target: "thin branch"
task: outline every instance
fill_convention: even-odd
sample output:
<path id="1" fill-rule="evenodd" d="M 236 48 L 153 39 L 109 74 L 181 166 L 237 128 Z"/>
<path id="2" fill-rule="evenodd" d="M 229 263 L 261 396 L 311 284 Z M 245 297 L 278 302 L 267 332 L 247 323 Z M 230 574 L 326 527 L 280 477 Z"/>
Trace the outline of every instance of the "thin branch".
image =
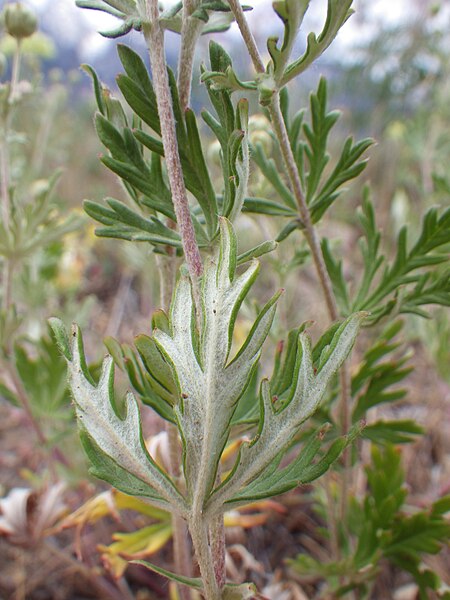
<path id="1" fill-rule="evenodd" d="M 281 111 L 279 93 L 275 93 L 269 106 L 269 111 L 275 134 L 279 144 L 289 179 L 297 204 L 301 220 L 304 226 L 303 231 L 309 246 L 313 260 L 323 292 L 330 318 L 334 321 L 339 317 L 336 301 L 331 283 L 322 254 L 318 237 L 316 230 L 312 222 L 306 200 L 303 193 L 299 174 L 296 163 L 289 140 L 285 123 Z"/>
<path id="2" fill-rule="evenodd" d="M 248 23 L 239 0 L 227 0 L 234 15 L 244 41 L 246 45 L 255 69 L 257 72 L 261 73 L 265 72 L 265 67 L 256 44 L 254 37 L 248 25 Z"/>
<path id="3" fill-rule="evenodd" d="M 181 33 L 181 43 L 178 64 L 178 73 L 177 84 L 181 107 L 183 112 L 188 108 L 190 101 L 195 53 L 197 42 L 203 27 L 203 22 L 199 19 L 190 17 L 199 4 L 199 0 L 185 0 L 183 11 L 183 19 Z"/>

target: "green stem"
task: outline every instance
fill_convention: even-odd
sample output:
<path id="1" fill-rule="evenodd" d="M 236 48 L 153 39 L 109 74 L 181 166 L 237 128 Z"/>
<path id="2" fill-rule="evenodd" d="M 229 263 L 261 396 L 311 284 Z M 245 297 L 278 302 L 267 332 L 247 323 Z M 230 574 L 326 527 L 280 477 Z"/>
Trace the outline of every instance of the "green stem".
<path id="1" fill-rule="evenodd" d="M 278 93 L 276 92 L 269 107 L 270 114 L 275 134 L 279 143 L 291 186 L 298 205 L 299 214 L 304 226 L 304 232 L 313 260 L 325 300 L 329 316 L 332 321 L 336 321 L 340 317 L 330 278 L 328 274 L 321 250 L 317 232 L 311 220 L 310 213 L 302 190 L 300 178 L 295 159 L 291 148 L 285 123 L 282 115 Z M 350 429 L 351 421 L 351 382 L 348 364 L 344 363 L 340 370 L 340 399 L 338 410 L 342 435 L 347 435 Z M 351 456 L 348 447 L 343 453 L 344 468 L 341 483 L 341 519 L 345 524 L 347 514 L 350 478 Z"/>
<path id="2" fill-rule="evenodd" d="M 10 103 L 14 102 L 16 93 L 17 86 L 19 82 L 20 69 L 21 61 L 21 50 L 22 48 L 21 43 L 21 39 L 16 39 L 16 47 L 13 60 L 10 89 L 8 100 L 9 104 Z"/>

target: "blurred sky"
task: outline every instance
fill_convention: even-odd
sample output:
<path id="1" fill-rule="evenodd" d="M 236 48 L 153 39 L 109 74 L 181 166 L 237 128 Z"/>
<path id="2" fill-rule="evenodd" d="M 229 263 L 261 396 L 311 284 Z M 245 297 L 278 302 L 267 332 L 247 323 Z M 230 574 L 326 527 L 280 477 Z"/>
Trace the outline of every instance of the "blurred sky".
<path id="1" fill-rule="evenodd" d="M 82 10 L 76 7 L 74 0 L 26 0 L 45 14 L 47 10 L 46 19 L 47 24 L 53 21 L 55 34 L 63 32 L 61 41 L 68 45 L 78 45 L 81 60 L 89 60 L 106 51 L 110 42 L 98 35 L 97 31 L 111 29 L 116 26 L 117 20 L 98 11 Z M 349 46 L 362 37 L 370 36 L 385 23 L 394 24 L 410 19 L 420 10 L 421 4 L 424 8 L 428 4 L 427 0 L 355 0 L 354 5 L 356 13 L 340 32 L 338 44 Z M 247 0 L 255 9 L 248 15 L 258 39 L 262 39 L 281 30 L 278 26 L 278 19 L 267 18 L 271 10 L 271 0 Z M 326 10 L 327 0 L 312 0 L 304 26 L 305 30 L 320 31 Z M 364 13 L 368 18 L 363 26 L 362 20 L 358 18 L 358 12 Z M 165 0 L 164 5 L 173 4 L 175 0 Z M 233 29 L 226 36 L 233 36 Z M 80 25 L 83 32 L 80 36 Z"/>

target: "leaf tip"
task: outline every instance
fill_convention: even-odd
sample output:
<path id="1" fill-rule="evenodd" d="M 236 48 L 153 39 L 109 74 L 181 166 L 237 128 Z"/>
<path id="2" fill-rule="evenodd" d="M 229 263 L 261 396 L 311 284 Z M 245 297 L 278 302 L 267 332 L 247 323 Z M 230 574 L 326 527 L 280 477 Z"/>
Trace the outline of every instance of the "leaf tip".
<path id="1" fill-rule="evenodd" d="M 55 338 L 58 347 L 64 356 L 68 361 L 72 361 L 72 353 L 70 347 L 69 338 L 65 327 L 62 321 L 55 317 L 51 317 L 48 321 Z"/>

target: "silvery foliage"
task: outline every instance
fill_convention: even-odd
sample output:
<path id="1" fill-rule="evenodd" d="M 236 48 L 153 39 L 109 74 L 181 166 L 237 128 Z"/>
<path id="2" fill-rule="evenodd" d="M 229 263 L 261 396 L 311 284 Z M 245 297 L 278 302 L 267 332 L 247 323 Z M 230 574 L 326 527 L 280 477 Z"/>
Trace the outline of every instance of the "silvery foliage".
<path id="1" fill-rule="evenodd" d="M 302 424 L 316 411 L 332 378 L 350 352 L 365 312 L 352 315 L 337 328 L 329 345 L 322 352 L 318 366 L 313 367 L 311 342 L 306 332 L 299 335 L 297 357 L 292 372 L 292 386 L 281 407 L 274 406 L 269 381 L 263 381 L 261 388 L 259 430 L 251 441 L 243 443 L 235 465 L 225 480 L 217 484 L 218 463 L 229 436 L 235 409 L 259 360 L 261 349 L 271 327 L 280 293 L 275 294 L 260 311 L 244 343 L 235 356 L 230 357 L 234 325 L 240 307 L 256 278 L 260 264 L 255 259 L 241 274 L 236 271 L 236 239 L 230 222 L 222 217 L 219 249 L 206 263 L 201 293 L 202 310 L 200 334 L 198 330 L 190 283 L 187 275 L 180 276 L 171 307 L 169 331 L 156 330 L 152 338 L 171 367 L 179 390 L 178 403 L 173 407 L 183 445 L 186 492 L 182 492 L 151 458 L 145 447 L 137 402 L 131 393 L 127 395 L 120 411 L 116 405 L 113 392 L 114 367 L 111 356 L 105 358 L 99 383 L 94 383 L 86 365 L 80 332 L 74 327 L 70 343 L 61 323 L 54 319 L 52 325 L 69 365 L 70 383 L 83 442 L 92 464 L 94 474 L 130 494 L 147 497 L 150 502 L 183 515 L 188 519 L 196 510 L 210 518 L 223 512 L 227 506 L 247 503 L 253 499 L 274 495 L 317 477 L 329 467 L 352 437 L 339 439 L 340 444 L 313 464 L 313 460 L 320 448 L 320 435 L 307 443 L 287 468 L 278 469 L 281 458 L 290 447 Z"/>

